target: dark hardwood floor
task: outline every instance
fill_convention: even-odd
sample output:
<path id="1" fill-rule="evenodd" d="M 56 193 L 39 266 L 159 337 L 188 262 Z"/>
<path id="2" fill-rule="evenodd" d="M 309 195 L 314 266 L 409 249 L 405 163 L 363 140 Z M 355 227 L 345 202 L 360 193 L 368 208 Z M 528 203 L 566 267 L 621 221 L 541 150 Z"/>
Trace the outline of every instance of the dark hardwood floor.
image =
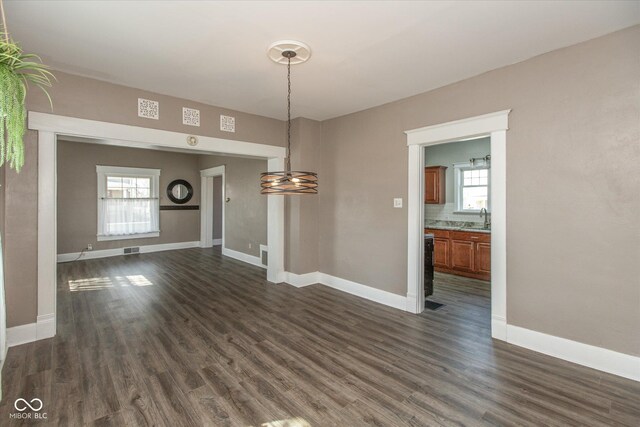
<path id="1" fill-rule="evenodd" d="M 58 268 L 58 334 L 55 338 L 10 348 L 2 375 L 4 399 L 0 405 L 0 425 L 41 424 L 46 422 L 9 419 L 16 398 L 42 398 L 49 425 L 275 426 L 442 425 L 625 425 L 640 426 L 640 384 L 490 339 L 488 284 L 439 274 L 432 299 L 446 306 L 417 316 L 377 304 L 319 285 L 298 289 L 284 284 L 274 285 L 265 281 L 265 271 L 221 256 L 219 250 L 189 249 L 177 251 L 60 264 Z"/>

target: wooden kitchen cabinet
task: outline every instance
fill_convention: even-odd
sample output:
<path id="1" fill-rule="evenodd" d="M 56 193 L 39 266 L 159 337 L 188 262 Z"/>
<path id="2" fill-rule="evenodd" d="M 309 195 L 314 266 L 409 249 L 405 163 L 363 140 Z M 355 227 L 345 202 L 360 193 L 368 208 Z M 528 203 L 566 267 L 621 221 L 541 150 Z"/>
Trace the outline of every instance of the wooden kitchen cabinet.
<path id="1" fill-rule="evenodd" d="M 491 235 L 488 233 L 483 233 L 463 231 L 454 231 L 425 228 L 425 233 L 429 233 L 434 234 L 434 266 L 436 271 L 459 275 L 484 280 L 490 280 L 490 275 Z"/>
<path id="2" fill-rule="evenodd" d="M 477 243 L 475 250 L 475 259 L 476 271 L 479 273 L 485 273 L 489 278 L 491 270 L 491 247 L 490 243 Z"/>
<path id="3" fill-rule="evenodd" d="M 451 267 L 450 258 L 450 240 L 449 231 L 436 229 L 425 229 L 425 232 L 434 235 L 434 254 L 433 258 L 435 270 L 442 269 L 448 269 Z"/>
<path id="4" fill-rule="evenodd" d="M 451 267 L 449 255 L 450 251 L 449 238 L 439 238 L 435 237 L 434 240 L 434 268 L 443 268 L 447 269 Z"/>
<path id="5" fill-rule="evenodd" d="M 447 167 L 443 166 L 431 166 L 429 167 L 425 167 L 425 204 L 445 204 L 446 200 L 446 183 L 445 174 Z"/>
<path id="6" fill-rule="evenodd" d="M 472 272 L 474 271 L 474 262 L 475 244 L 471 241 L 452 239 L 451 242 L 451 269 Z"/>

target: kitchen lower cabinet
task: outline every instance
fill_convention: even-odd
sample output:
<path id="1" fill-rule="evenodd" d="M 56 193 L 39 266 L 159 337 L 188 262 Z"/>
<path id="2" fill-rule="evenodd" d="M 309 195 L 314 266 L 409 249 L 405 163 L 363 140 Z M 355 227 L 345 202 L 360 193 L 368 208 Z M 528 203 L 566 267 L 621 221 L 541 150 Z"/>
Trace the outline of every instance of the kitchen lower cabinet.
<path id="1" fill-rule="evenodd" d="M 429 233 L 434 234 L 434 266 L 436 271 L 459 275 L 484 280 L 490 280 L 490 275 L 491 237 L 490 233 L 483 233 L 464 231 L 455 231 L 425 228 L 425 233 Z"/>
<path id="2" fill-rule="evenodd" d="M 432 229 L 425 229 L 425 232 L 434 235 L 434 243 L 433 264 L 437 271 L 441 271 L 438 269 L 447 269 L 451 267 L 450 254 L 450 232 L 446 230 Z"/>
<path id="3" fill-rule="evenodd" d="M 491 270 L 491 247 L 490 243 L 477 243 L 475 251 L 475 261 L 476 271 L 479 273 L 485 273 L 489 278 Z"/>
<path id="4" fill-rule="evenodd" d="M 474 258 L 475 246 L 474 242 L 470 241 L 451 239 L 451 268 L 455 270 L 474 272 Z"/>

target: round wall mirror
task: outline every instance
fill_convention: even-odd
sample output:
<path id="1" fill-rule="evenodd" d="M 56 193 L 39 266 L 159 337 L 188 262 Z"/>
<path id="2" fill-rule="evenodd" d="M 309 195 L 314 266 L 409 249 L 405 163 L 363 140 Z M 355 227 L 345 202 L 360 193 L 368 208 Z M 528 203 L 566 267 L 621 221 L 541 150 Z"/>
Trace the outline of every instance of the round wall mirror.
<path id="1" fill-rule="evenodd" d="M 178 204 L 183 204 L 187 202 L 192 198 L 193 194 L 193 188 L 189 182 L 182 179 L 178 179 L 173 181 L 168 185 L 167 190 L 167 195 L 172 202 Z"/>

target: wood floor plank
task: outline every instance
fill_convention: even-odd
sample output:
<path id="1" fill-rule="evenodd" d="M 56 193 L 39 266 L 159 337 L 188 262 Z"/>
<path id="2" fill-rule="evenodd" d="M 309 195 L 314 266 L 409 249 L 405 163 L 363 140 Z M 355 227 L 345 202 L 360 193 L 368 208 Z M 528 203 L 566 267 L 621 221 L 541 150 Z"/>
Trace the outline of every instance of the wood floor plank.
<path id="1" fill-rule="evenodd" d="M 485 425 L 562 426 L 640 426 L 640 384 L 491 339 L 489 283 L 436 273 L 434 299 L 445 306 L 416 316 L 319 285 L 300 288 L 266 282 L 265 270 L 222 256 L 218 248 L 180 250 L 58 264 L 57 337 L 10 348 L 2 373 L 3 399 L 0 403 L 0 425 L 125 426 L 361 426 L 481 426 Z M 46 421 L 9 419 L 16 398 L 42 398 L 48 417 Z"/>

